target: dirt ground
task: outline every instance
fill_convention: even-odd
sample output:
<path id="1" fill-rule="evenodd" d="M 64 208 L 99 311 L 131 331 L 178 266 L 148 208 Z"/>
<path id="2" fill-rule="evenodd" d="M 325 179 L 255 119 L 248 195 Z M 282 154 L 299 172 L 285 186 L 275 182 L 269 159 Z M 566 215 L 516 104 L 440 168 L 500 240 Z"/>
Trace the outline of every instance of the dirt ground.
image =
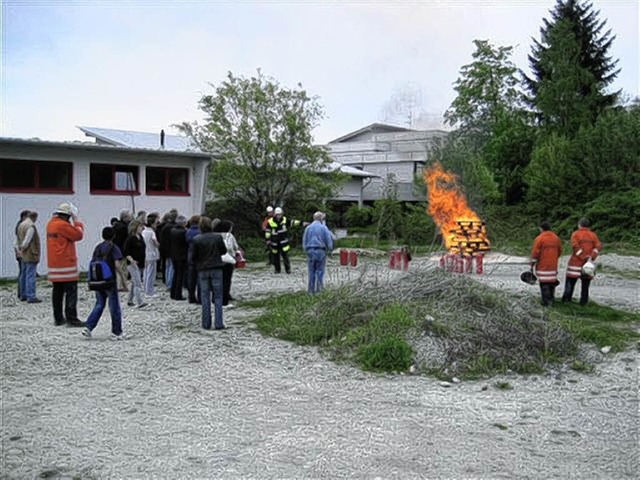
<path id="1" fill-rule="evenodd" d="M 580 478 L 617 479 L 638 477 L 640 435 L 638 350 L 612 355 L 593 350 L 596 372 L 584 375 L 567 369 L 535 376 L 504 375 L 490 380 L 444 384 L 432 378 L 409 375 L 374 375 L 325 360 L 315 348 L 301 347 L 259 335 L 250 320 L 257 312 L 240 308 L 225 309 L 225 323 L 231 328 L 218 332 L 201 331 L 198 306 L 168 300 L 167 291 L 142 310 L 124 306 L 124 328 L 131 339 L 120 342 L 109 341 L 110 322 L 106 311 L 90 342 L 81 337 L 78 329 L 53 326 L 50 302 L 51 289 L 43 285 L 38 287 L 43 304 L 29 305 L 16 301 L 13 288 L 0 289 L 2 455 L 0 478 L 398 478 Z M 306 268 L 302 259 L 294 259 L 293 275 L 275 275 L 264 266 L 236 271 L 233 294 L 240 299 L 306 288 Z M 527 259 L 490 253 L 479 280 L 521 295 L 538 295 L 538 289 L 518 281 Z M 617 275 L 598 275 L 592 287 L 593 301 L 640 312 L 640 281 Z M 361 257 L 357 267 L 340 267 L 335 256 L 329 262 L 326 282 L 329 287 L 368 278 L 383 282 L 406 273 L 388 269 L 386 259 Z M 640 258 L 604 254 L 600 262 L 620 272 L 636 272 L 640 266 Z M 92 305 L 92 295 L 81 284 L 79 312 L 85 318 Z M 411 270 L 434 264 L 438 257 L 413 260 Z M 514 389 L 504 391 L 495 387 L 496 381 L 508 382 Z"/>

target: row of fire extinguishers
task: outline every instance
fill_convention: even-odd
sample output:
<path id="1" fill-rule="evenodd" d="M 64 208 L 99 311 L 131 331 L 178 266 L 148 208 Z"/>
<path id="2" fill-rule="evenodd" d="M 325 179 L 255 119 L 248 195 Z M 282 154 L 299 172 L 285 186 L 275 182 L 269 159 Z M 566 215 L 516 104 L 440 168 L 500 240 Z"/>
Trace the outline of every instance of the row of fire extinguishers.
<path id="1" fill-rule="evenodd" d="M 389 253 L 389 261 L 388 265 L 390 269 L 403 270 L 408 270 L 409 264 L 412 258 L 407 247 L 401 247 L 403 248 L 391 249 Z M 345 266 L 349 265 L 353 267 L 357 266 L 357 252 L 354 250 L 344 249 L 340 249 L 339 254 L 340 265 Z"/>

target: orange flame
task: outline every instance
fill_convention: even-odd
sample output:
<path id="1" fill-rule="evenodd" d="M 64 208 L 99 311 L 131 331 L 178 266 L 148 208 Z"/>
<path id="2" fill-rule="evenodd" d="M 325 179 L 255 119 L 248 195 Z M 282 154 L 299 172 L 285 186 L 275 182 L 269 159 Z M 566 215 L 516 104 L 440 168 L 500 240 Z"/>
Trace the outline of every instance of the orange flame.
<path id="1" fill-rule="evenodd" d="M 452 231 L 460 229 L 458 222 L 472 221 L 481 222 L 477 214 L 468 207 L 465 196 L 459 189 L 456 176 L 443 170 L 442 166 L 437 162 L 423 171 L 423 177 L 428 193 L 428 207 L 427 212 L 431 216 L 441 232 L 446 248 L 452 251 L 459 247 L 458 236 Z M 483 228 L 474 235 L 475 239 L 485 242 L 488 247 L 488 241 Z"/>

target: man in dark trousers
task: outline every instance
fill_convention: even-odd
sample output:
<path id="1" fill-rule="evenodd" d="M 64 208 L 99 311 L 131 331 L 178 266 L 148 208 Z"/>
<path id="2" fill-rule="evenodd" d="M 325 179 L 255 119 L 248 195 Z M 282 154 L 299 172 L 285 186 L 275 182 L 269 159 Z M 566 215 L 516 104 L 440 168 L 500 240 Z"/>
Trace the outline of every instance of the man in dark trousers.
<path id="1" fill-rule="evenodd" d="M 113 224 L 114 234 L 113 243 L 118 247 L 120 251 L 123 251 L 125 242 L 128 236 L 128 228 L 130 223 L 133 219 L 133 215 L 131 211 L 125 209 L 120 212 L 119 219 Z M 117 287 L 119 291 L 128 291 L 127 280 L 128 275 L 126 261 L 125 259 L 116 260 L 116 269 Z"/>
<path id="2" fill-rule="evenodd" d="M 590 222 L 585 218 L 581 218 L 578 223 L 578 229 L 572 233 L 571 240 L 572 253 L 569 259 L 567 267 L 564 291 L 562 299 L 563 302 L 571 302 L 576 284 L 579 278 L 581 281 L 580 305 L 587 305 L 589 298 L 589 288 L 594 275 L 583 272 L 583 267 L 588 260 L 595 261 L 600 252 L 602 246 L 597 236 L 590 228 Z"/>
<path id="3" fill-rule="evenodd" d="M 170 296 L 173 300 L 186 300 L 183 296 L 183 286 L 187 271 L 188 251 L 188 245 L 186 237 L 186 225 L 187 221 L 186 217 L 179 215 L 176 220 L 176 225 L 171 229 L 170 236 L 170 244 L 171 260 L 173 265 L 174 273 L 171 285 Z"/>
<path id="4" fill-rule="evenodd" d="M 159 249 L 162 264 L 164 265 L 163 272 L 163 280 L 168 290 L 170 291 L 173 277 L 173 264 L 171 258 L 171 231 L 176 225 L 175 221 L 178 216 L 178 213 L 176 209 L 172 209 L 165 215 L 165 220 L 158 228 L 157 238 L 160 244 Z"/>
<path id="5" fill-rule="evenodd" d="M 531 253 L 531 265 L 533 270 L 535 268 L 540 287 L 543 306 L 548 306 L 552 304 L 555 296 L 555 289 L 558 284 L 558 262 L 562 249 L 561 242 L 557 235 L 551 231 L 550 223 L 546 222 L 542 222 L 539 227 L 540 234 L 535 238 Z"/>
<path id="6" fill-rule="evenodd" d="M 202 233 L 194 238 L 192 245 L 192 261 L 197 270 L 201 296 L 202 320 L 202 328 L 206 330 L 211 329 L 211 294 L 214 293 L 215 313 L 214 329 L 219 330 L 225 328 L 223 321 L 223 264 L 222 257 L 227 251 L 224 241 L 221 235 L 212 231 L 212 223 L 210 218 L 202 216 L 199 222 L 199 227 Z"/>
<path id="7" fill-rule="evenodd" d="M 290 261 L 288 255 L 290 248 L 288 230 L 292 227 L 301 225 L 308 226 L 307 222 L 303 223 L 299 220 L 289 219 L 283 215 L 283 211 L 281 207 L 277 207 L 274 212 L 274 216 L 268 220 L 265 232 L 265 237 L 268 245 L 273 255 L 273 262 L 276 274 L 281 272 L 280 256 L 284 263 L 286 273 L 290 275 L 291 271 Z"/>

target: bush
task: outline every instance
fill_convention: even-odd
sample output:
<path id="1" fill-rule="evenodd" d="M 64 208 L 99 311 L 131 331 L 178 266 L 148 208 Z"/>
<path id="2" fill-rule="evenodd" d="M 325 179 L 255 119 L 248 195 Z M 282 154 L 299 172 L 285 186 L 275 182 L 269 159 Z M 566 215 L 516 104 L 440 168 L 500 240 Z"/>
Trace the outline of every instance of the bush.
<path id="1" fill-rule="evenodd" d="M 398 372 L 405 371 L 411 366 L 412 351 L 411 347 L 402 339 L 395 336 L 391 336 L 380 340 L 371 344 L 361 346 L 358 350 L 357 356 L 358 362 L 365 370 L 391 372 Z"/>
<path id="2" fill-rule="evenodd" d="M 424 245 L 432 243 L 435 239 L 436 229 L 435 225 L 431 217 L 427 214 L 425 204 L 420 204 L 414 205 L 406 204 L 407 211 L 402 219 L 401 232 L 403 242 L 409 245 Z"/>
<path id="3" fill-rule="evenodd" d="M 360 207 L 355 205 L 350 207 L 347 211 L 345 215 L 345 222 L 347 228 L 358 227 L 366 227 L 372 224 L 372 217 L 373 209 L 370 207 Z"/>
<path id="4" fill-rule="evenodd" d="M 586 205 L 585 215 L 591 222 L 592 227 L 601 240 L 609 242 L 617 241 L 635 243 L 639 242 L 640 222 L 640 189 L 626 191 L 605 193 Z"/>

